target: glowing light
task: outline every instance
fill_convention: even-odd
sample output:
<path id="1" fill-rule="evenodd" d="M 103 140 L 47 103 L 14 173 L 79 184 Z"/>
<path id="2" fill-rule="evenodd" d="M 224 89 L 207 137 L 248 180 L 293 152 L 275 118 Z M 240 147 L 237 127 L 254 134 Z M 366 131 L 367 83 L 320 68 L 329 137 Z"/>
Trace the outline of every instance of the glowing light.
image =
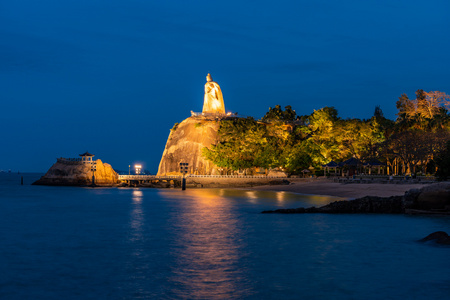
<path id="1" fill-rule="evenodd" d="M 141 171 L 142 167 L 142 165 L 135 164 L 137 165 L 133 166 L 135 167 L 135 171 L 136 175 L 139 175 Z"/>

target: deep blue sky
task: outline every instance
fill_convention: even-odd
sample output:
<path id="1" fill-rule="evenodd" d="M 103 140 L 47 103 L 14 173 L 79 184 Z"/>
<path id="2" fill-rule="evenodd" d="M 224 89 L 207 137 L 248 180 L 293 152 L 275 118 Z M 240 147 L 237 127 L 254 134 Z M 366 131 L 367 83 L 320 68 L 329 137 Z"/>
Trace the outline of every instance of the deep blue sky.
<path id="1" fill-rule="evenodd" d="M 371 118 L 376 105 L 380 105 L 387 117 L 395 119 L 397 97 L 406 92 L 412 99 L 416 89 L 439 90 L 450 94 L 450 2 L 446 0 L 412 1 L 379 0 L 373 1 L 234 1 L 137 1 L 62 0 L 27 1 L 0 1 L 0 124 L 1 128 L 0 169 L 44 172 L 54 163 L 56 157 L 73 157 L 88 150 L 117 169 L 127 170 L 129 164 L 139 162 L 155 173 L 171 127 L 202 108 L 205 77 L 209 71 L 222 88 L 226 110 L 260 118 L 273 105 L 290 105 L 301 115 L 326 106 L 336 106 L 341 117 Z"/>

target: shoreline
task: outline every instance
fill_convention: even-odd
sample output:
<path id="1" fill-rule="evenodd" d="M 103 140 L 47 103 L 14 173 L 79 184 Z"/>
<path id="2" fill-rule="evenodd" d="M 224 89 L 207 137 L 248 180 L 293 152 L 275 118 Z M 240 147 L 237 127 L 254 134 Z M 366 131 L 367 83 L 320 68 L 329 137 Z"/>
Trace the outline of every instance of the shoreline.
<path id="1" fill-rule="evenodd" d="M 386 197 L 397 196 L 401 196 L 411 189 L 420 189 L 423 187 L 431 185 L 429 184 L 419 184 L 421 183 L 410 184 L 402 183 L 404 184 L 362 183 L 339 183 L 330 181 L 326 179 L 309 179 L 311 180 L 293 181 L 288 185 L 265 185 L 249 187 L 244 189 L 252 190 L 281 191 L 301 194 L 331 196 L 353 199 L 361 198 L 367 196 Z"/>

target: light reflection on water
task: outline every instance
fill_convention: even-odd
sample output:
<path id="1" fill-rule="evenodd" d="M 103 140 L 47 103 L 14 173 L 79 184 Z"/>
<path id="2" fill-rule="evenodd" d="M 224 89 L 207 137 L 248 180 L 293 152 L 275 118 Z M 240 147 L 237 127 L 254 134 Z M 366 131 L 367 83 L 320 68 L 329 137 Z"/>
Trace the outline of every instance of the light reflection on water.
<path id="1" fill-rule="evenodd" d="M 213 298 L 234 299 L 249 297 L 258 293 L 251 282 L 246 262 L 250 254 L 246 240 L 250 232 L 248 227 L 239 211 L 243 208 L 253 214 L 258 214 L 264 209 L 272 209 L 280 207 L 320 206 L 341 199 L 336 197 L 306 196 L 283 192 L 224 189 L 189 189 L 185 191 L 175 190 L 158 190 L 159 196 L 170 201 L 176 201 L 178 207 L 170 215 L 169 223 L 173 226 L 172 232 L 174 244 L 170 256 L 175 258 L 175 262 L 171 265 L 172 274 L 168 279 L 173 287 L 169 293 L 176 298 L 184 298 L 207 299 Z"/>
<path id="2" fill-rule="evenodd" d="M 143 236 L 144 216 L 142 205 L 143 192 L 140 190 L 132 190 L 132 202 L 133 208 L 131 212 L 130 219 L 130 240 L 131 242 L 142 240 Z"/>
<path id="3" fill-rule="evenodd" d="M 175 287 L 173 291 L 175 295 L 184 298 L 207 299 L 213 297 L 227 299 L 238 298 L 244 294 L 248 294 L 245 288 L 244 276 L 245 270 L 239 269 L 239 260 L 242 250 L 246 245 L 242 241 L 237 245 L 237 237 L 242 235 L 239 222 L 232 211 L 233 207 L 232 203 L 223 198 L 224 190 L 214 190 L 198 190 L 189 191 L 189 198 L 179 194 L 175 196 L 181 201 L 187 201 L 182 209 L 172 216 L 173 223 L 177 224 L 175 240 L 177 244 L 172 254 L 178 259 L 172 269 L 174 275 L 169 279 Z"/>
<path id="4" fill-rule="evenodd" d="M 176 257 L 171 269 L 173 274 L 168 279 L 173 287 L 170 292 L 176 298 L 211 299 L 209 298 L 236 299 L 257 294 L 249 278 L 248 271 L 243 261 L 250 255 L 246 241 L 249 233 L 247 225 L 243 223 L 238 212 L 242 207 L 259 215 L 262 208 L 273 209 L 279 207 L 319 206 L 342 199 L 337 197 L 307 196 L 284 192 L 227 189 L 189 189 L 185 191 L 175 190 L 159 190 L 158 194 L 163 198 L 177 202 L 177 210 L 171 213 L 169 222 L 175 227 L 171 230 L 175 244 L 169 256 Z"/>

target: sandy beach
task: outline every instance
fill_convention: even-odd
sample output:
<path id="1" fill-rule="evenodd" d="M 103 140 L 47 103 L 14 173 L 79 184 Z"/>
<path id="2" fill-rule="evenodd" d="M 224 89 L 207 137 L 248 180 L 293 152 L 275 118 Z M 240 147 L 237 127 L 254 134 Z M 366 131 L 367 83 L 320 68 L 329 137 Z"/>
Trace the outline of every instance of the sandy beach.
<path id="1" fill-rule="evenodd" d="M 288 185 L 272 185 L 256 186 L 249 189 L 262 190 L 283 191 L 296 193 L 322 195 L 326 195 L 349 198 L 358 198 L 366 196 L 372 196 L 387 197 L 397 195 L 402 195 L 407 191 L 411 189 L 419 189 L 427 185 L 425 184 L 392 184 L 372 183 L 368 184 L 354 183 L 338 183 L 325 179 L 310 179 L 306 180 L 297 180 L 293 181 Z"/>

